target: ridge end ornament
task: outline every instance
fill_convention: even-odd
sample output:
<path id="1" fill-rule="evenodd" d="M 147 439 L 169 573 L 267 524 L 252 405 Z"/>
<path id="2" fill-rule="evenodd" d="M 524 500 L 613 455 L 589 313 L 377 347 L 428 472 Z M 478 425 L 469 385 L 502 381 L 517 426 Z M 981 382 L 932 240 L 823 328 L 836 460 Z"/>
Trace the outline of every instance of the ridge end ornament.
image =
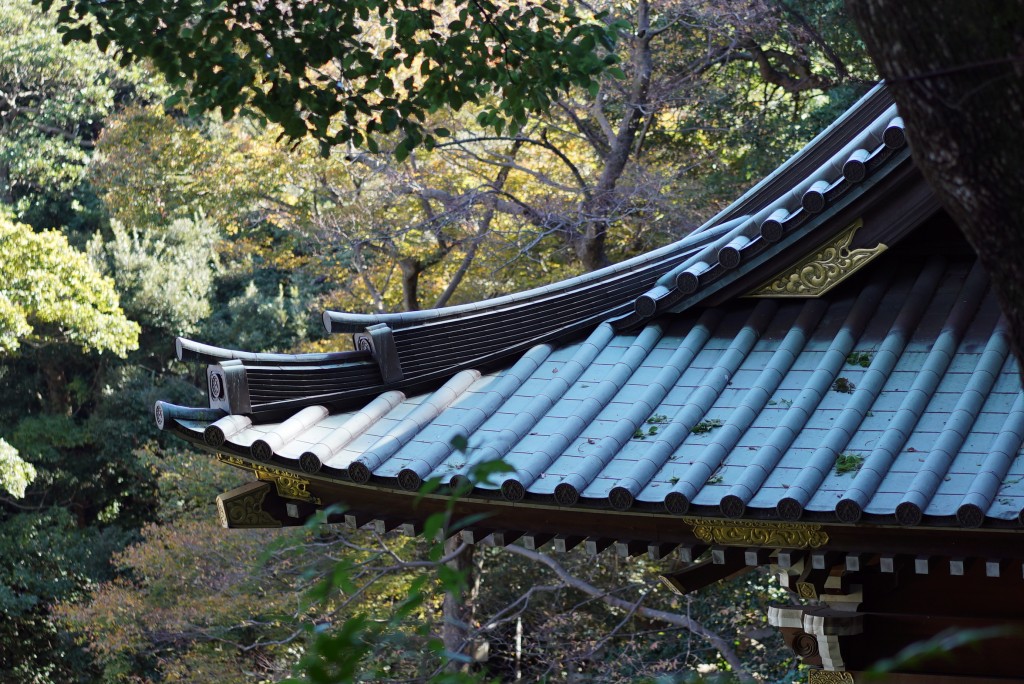
<path id="1" fill-rule="evenodd" d="M 684 517 L 683 522 L 691 526 L 695 536 L 704 542 L 730 546 L 746 546 L 799 549 L 817 549 L 828 543 L 829 538 L 819 524 L 794 523 L 754 520 L 732 520 Z"/>
<path id="2" fill-rule="evenodd" d="M 873 248 L 850 249 L 855 234 L 863 225 L 862 219 L 857 219 L 837 236 L 814 251 L 795 265 L 776 275 L 746 296 L 752 298 L 781 297 L 813 298 L 823 295 L 844 281 L 887 250 L 887 245 L 880 243 Z"/>

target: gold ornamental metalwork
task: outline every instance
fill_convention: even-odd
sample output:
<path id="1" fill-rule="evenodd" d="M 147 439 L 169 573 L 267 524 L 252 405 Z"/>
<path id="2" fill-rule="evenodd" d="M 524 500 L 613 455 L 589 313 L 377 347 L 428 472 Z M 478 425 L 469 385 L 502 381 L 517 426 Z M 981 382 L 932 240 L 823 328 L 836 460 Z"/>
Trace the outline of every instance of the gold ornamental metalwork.
<path id="1" fill-rule="evenodd" d="M 746 546 L 799 549 L 816 549 L 829 542 L 828 535 L 816 524 L 793 523 L 753 520 L 729 520 L 683 517 L 684 523 L 692 526 L 694 534 L 704 542 L 732 546 Z"/>
<path id="2" fill-rule="evenodd" d="M 862 221 L 858 219 L 830 242 L 821 247 L 789 269 L 777 275 L 750 293 L 747 297 L 798 297 L 811 298 L 821 296 L 851 276 L 887 249 L 886 244 L 880 243 L 874 248 L 850 249 L 855 233 L 862 227 Z"/>
<path id="3" fill-rule="evenodd" d="M 220 524 L 225 528 L 268 528 L 281 527 L 281 522 L 275 518 L 263 509 L 263 503 L 270 488 L 268 484 L 260 484 L 258 488 L 254 488 L 240 495 L 233 495 L 237 490 L 218 496 L 216 500 Z"/>
<path id="4" fill-rule="evenodd" d="M 833 671 L 814 669 L 809 670 L 808 684 L 855 684 L 853 673 L 841 671 Z"/>
<path id="5" fill-rule="evenodd" d="M 796 584 L 796 589 L 799 596 L 805 599 L 818 599 L 818 595 L 816 587 L 812 582 L 798 581 Z"/>
<path id="6" fill-rule="evenodd" d="M 317 504 L 323 503 L 309 492 L 310 481 L 291 472 L 284 470 L 250 462 L 237 456 L 225 454 L 218 454 L 217 458 L 220 462 L 253 472 L 259 480 L 269 482 L 275 485 L 278 495 L 284 498 L 311 502 Z"/>

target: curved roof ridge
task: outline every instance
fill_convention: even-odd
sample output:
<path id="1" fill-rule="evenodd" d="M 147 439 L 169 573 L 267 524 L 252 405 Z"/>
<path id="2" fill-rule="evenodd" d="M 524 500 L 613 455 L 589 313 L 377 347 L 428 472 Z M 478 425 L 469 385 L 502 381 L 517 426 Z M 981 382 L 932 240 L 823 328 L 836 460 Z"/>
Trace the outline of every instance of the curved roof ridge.
<path id="1" fill-rule="evenodd" d="M 651 266 L 662 266 L 663 262 L 682 257 L 716 239 L 733 228 L 734 222 L 730 221 L 721 225 L 705 224 L 674 243 L 670 244 L 606 267 L 546 285 L 527 290 L 480 301 L 440 308 L 423 309 L 415 311 L 375 314 L 359 314 L 326 310 L 323 314 L 324 327 L 331 333 L 345 332 L 354 333 L 373 325 L 385 324 L 395 330 L 433 322 L 489 312 L 497 312 L 508 307 L 534 302 L 545 302 L 553 297 L 573 293 L 616 276 Z"/>
<path id="2" fill-rule="evenodd" d="M 279 496 L 295 500 L 300 519 L 306 508 L 356 496 L 352 511 L 392 520 L 417 520 L 414 513 L 398 513 L 380 493 L 403 500 L 429 478 L 464 492 L 469 502 L 495 512 L 497 522 L 479 525 L 474 535 L 496 530 L 575 534 L 583 524 L 601 532 L 619 520 L 618 541 L 675 541 L 688 524 L 672 515 L 781 520 L 799 516 L 807 523 L 832 525 L 959 527 L 1004 530 L 1024 526 L 1024 466 L 1018 452 L 1024 435 L 1024 403 L 1014 361 L 994 332 L 1000 312 L 983 270 L 965 249 L 945 247 L 936 255 L 890 254 L 855 288 L 811 300 L 741 299 L 660 318 L 639 331 L 617 334 L 610 323 L 599 324 L 586 339 L 536 345 L 503 371 L 454 370 L 447 385 L 415 395 L 392 392 L 359 407 L 299 406 L 277 420 L 159 404 L 163 427 L 234 465 L 276 480 Z M 502 455 L 515 471 L 465 491 L 474 466 Z M 862 490 L 871 497 L 857 521 L 846 516 L 844 503 Z M 884 470 L 881 486 L 864 487 L 870 470 Z M 886 449 L 884 462 L 872 452 L 881 443 Z M 309 489 L 288 489 L 294 481 Z"/>
<path id="3" fill-rule="evenodd" d="M 807 234 L 812 217 L 822 213 L 886 166 L 886 161 L 904 158 L 894 153 L 905 145 L 901 119 L 893 103 L 852 132 L 842 126 L 847 116 L 841 118 L 779 168 L 795 171 L 809 167 L 806 158 L 821 138 L 845 133 L 845 143 L 805 175 L 791 179 L 791 184 L 773 197 L 767 196 L 761 186 L 770 187 L 771 176 L 743 196 L 735 205 L 745 210 L 731 229 L 662 275 L 651 290 L 637 298 L 633 313 L 619 319 L 619 328 L 633 327 L 665 311 L 678 309 L 672 307 L 697 292 L 712 280 L 720 280 L 737 267 L 756 253 L 765 251 L 768 245 L 779 242 L 802 226 Z M 865 104 L 866 96 L 846 113 L 851 116 Z M 753 197 L 760 197 L 760 204 L 752 204 Z M 716 227 L 712 218 L 709 229 Z"/>
<path id="4" fill-rule="evenodd" d="M 335 363 L 370 359 L 370 353 L 364 350 L 350 351 L 295 354 L 283 353 L 250 352 L 219 347 L 199 342 L 183 337 L 175 338 L 176 357 L 181 361 L 193 361 L 211 363 L 232 360 L 254 363 L 277 364 L 302 364 Z"/>
<path id="5" fill-rule="evenodd" d="M 211 405 L 266 421 L 310 405 L 325 405 L 330 411 L 351 408 L 372 393 L 389 390 L 420 391 L 435 387 L 453 373 L 469 369 L 490 370 L 537 344 L 554 343 L 584 335 L 602 322 L 610 322 L 618 330 L 643 325 L 699 288 L 708 270 L 720 275 L 769 244 L 763 226 L 778 226 L 786 250 L 793 246 L 788 236 L 813 232 L 805 218 L 842 198 L 853 185 L 842 178 L 847 168 L 855 168 L 864 188 L 875 178 L 896 168 L 888 159 L 906 159 L 906 154 L 894 155 L 884 139 L 896 113 L 888 92 L 880 84 L 789 160 L 698 229 L 677 242 L 604 269 L 531 290 L 474 303 L 438 309 L 386 314 L 353 314 L 326 310 L 322 320 L 329 331 L 354 333 L 357 351 L 323 354 L 267 354 L 230 350 L 179 338 L 176 343 L 178 358 L 220 364 L 209 371 Z M 815 196 L 813 211 L 795 205 L 811 195 Z M 902 144 L 903 135 L 892 134 L 889 141 Z M 882 145 L 873 151 L 863 148 Z"/>
<path id="6" fill-rule="evenodd" d="M 674 274 L 714 256 L 710 264 L 718 263 L 718 252 L 724 248 L 740 250 L 756 238 L 763 223 L 778 212 L 780 205 L 794 198 L 798 201 L 829 170 L 841 172 L 851 155 L 867 142 L 882 143 L 885 131 L 896 116 L 895 106 L 884 84 L 879 83 L 796 153 L 724 209 L 679 241 L 602 269 L 540 287 L 487 300 L 442 308 L 382 314 L 359 314 L 327 310 L 323 314 L 324 325 L 329 332 L 359 333 L 369 326 L 384 324 L 395 330 L 478 314 L 500 314 L 504 308 L 530 303 L 548 304 L 552 298 L 564 297 L 622 274 L 653 267 L 660 276 L 654 289 L 639 296 L 658 301 L 665 295 L 657 286 L 667 287 L 667 274 Z M 609 317 L 616 306 L 637 302 L 638 296 L 631 293 L 624 301 L 608 301 Z M 863 161 L 859 155 L 857 160 L 863 169 Z M 892 136 L 899 139 L 902 147 L 902 136 Z M 688 266 L 679 266 L 680 260 Z"/>

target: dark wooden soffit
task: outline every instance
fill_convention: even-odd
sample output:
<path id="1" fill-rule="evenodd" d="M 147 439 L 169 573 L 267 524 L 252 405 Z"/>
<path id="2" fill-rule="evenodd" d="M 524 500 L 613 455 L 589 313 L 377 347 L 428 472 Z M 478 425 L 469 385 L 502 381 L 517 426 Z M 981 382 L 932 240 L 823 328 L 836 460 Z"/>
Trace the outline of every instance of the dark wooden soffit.
<path id="1" fill-rule="evenodd" d="M 972 529 L 956 528 L 954 519 L 946 527 L 939 522 L 915 527 L 900 526 L 895 519 L 853 524 L 830 522 L 789 522 L 751 518 L 733 519 L 694 506 L 686 516 L 646 511 L 615 511 L 597 507 L 563 507 L 553 503 L 511 502 L 496 496 L 474 495 L 454 500 L 453 521 L 479 515 L 484 518 L 469 528 L 475 542 L 498 532 L 506 544 L 527 535 L 547 540 L 557 538 L 576 540 L 576 545 L 588 539 L 608 547 L 617 545 L 625 555 L 649 554 L 663 556 L 681 549 L 717 547 L 758 549 L 871 554 L 898 557 L 973 558 L 983 562 L 997 560 L 1016 563 L 1019 577 L 1024 559 L 1024 537 L 1017 527 Z M 387 530 L 399 528 L 415 531 L 431 513 L 443 511 L 453 500 L 445 491 L 428 495 L 403 491 L 391 486 L 343 482 L 266 465 L 241 452 L 225 454 L 223 448 L 215 456 L 221 462 L 253 473 L 260 480 L 275 485 L 274 493 L 282 502 L 294 504 L 289 519 L 281 518 L 282 503 L 275 500 L 266 512 L 278 522 L 266 526 L 292 525 L 303 522 L 315 509 L 336 505 L 361 525 L 380 521 L 377 526 Z M 213 451 L 187 430 L 171 427 L 174 432 L 204 451 Z"/>

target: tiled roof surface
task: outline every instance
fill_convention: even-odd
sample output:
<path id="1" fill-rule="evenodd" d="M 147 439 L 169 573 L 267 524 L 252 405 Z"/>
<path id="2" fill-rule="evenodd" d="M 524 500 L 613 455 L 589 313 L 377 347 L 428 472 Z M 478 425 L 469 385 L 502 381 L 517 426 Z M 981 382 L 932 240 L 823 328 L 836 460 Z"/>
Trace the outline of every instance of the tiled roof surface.
<path id="1" fill-rule="evenodd" d="M 940 248 L 958 233 L 946 233 L 930 192 L 910 164 L 901 122 L 884 88 L 877 88 L 778 170 L 686 239 L 626 263 L 536 290 L 451 309 L 373 316 L 327 312 L 325 322 L 332 331 L 357 332 L 358 351 L 315 355 L 248 354 L 179 340 L 180 358 L 209 362 L 210 410 L 157 403 L 157 423 L 200 445 L 310 477 L 413 492 L 431 477 L 450 484 L 468 476 L 474 464 L 500 458 L 514 469 L 499 484 L 478 486 L 471 496 L 574 510 L 624 510 L 746 518 L 911 525 L 1016 527 L 1024 523 L 1024 465 L 1018 457 L 1024 437 L 1024 396 L 995 298 L 967 246 Z M 807 299 L 737 297 L 809 256 L 829 250 L 863 255 L 864 270 L 848 269 L 824 295 Z M 853 221 L 868 233 L 860 247 L 851 247 Z M 892 249 L 876 259 L 882 237 Z"/>
<path id="2" fill-rule="evenodd" d="M 428 477 L 451 483 L 478 461 L 501 457 L 516 470 L 482 496 L 570 507 L 634 509 L 744 517 L 974 526 L 1017 525 L 1024 507 L 1024 462 L 1017 458 L 1024 435 L 1024 399 L 1005 331 L 985 274 L 973 262 L 949 257 L 913 258 L 906 252 L 880 257 L 869 271 L 822 298 L 805 300 L 737 299 L 726 306 L 661 315 L 628 335 L 605 323 L 575 344 L 536 344 L 504 371 L 483 374 L 471 368 L 456 373 L 436 391 L 409 398 L 397 390 L 383 393 L 360 410 L 335 414 L 321 406 L 304 407 L 284 422 L 254 424 L 245 416 L 216 417 L 222 412 L 159 405 L 157 419 L 186 439 L 319 476 L 414 490 Z M 469 443 L 465 452 L 455 448 L 464 437 Z"/>

